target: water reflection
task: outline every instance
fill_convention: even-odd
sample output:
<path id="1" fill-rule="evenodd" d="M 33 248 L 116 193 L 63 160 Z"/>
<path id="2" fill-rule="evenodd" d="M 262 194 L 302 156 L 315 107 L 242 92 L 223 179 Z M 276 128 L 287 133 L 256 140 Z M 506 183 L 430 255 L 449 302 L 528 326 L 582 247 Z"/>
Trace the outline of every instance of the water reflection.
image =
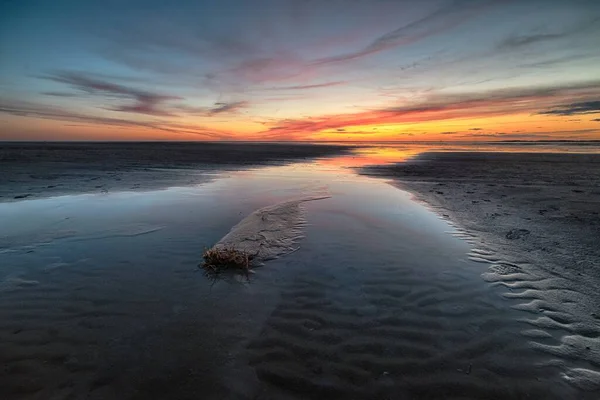
<path id="1" fill-rule="evenodd" d="M 353 150 L 351 154 L 319 160 L 319 164 L 332 167 L 347 168 L 357 168 L 372 165 L 378 165 L 395 163 L 407 161 L 425 152 L 499 152 L 548 153 L 600 153 L 600 143 L 596 142 L 562 143 L 446 143 L 432 143 L 428 144 L 422 143 L 381 144 L 375 143 L 371 144 L 357 143 L 360 147 Z"/>

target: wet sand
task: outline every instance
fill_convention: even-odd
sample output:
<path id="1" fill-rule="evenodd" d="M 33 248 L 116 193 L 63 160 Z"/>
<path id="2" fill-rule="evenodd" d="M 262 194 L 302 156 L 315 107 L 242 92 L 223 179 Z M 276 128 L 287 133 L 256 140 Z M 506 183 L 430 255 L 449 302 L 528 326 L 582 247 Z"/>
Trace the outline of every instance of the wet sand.
<path id="1" fill-rule="evenodd" d="M 2 142 L 0 148 L 0 201 L 10 201 L 79 193 L 106 193 L 111 191 L 160 189 L 168 187 L 193 185 L 210 181 L 216 171 L 231 171 L 266 165 L 283 165 L 287 163 L 345 154 L 352 149 L 347 146 L 300 144 L 228 143 L 185 143 L 169 142 L 161 143 L 143 142 L 129 143 L 125 142 L 79 143 L 74 142 L 54 143 L 25 142 L 21 143 Z"/>
<path id="2" fill-rule="evenodd" d="M 394 165 L 365 167 L 360 172 L 364 174 L 393 178 L 392 183 L 412 193 L 458 227 L 461 236 L 480 248 L 482 252 L 472 254 L 472 258 L 492 265 L 483 278 L 521 292 L 507 295 L 523 301 L 518 307 L 536 315 L 537 320 L 533 327 L 550 327 L 558 331 L 562 341 L 555 346 L 538 346 L 543 350 L 555 355 L 569 358 L 589 367 L 592 372 L 600 370 L 600 264 L 600 154 L 464 153 L 437 153 L 433 152 L 420 155 L 408 162 Z M 600 390 L 600 374 L 578 371 L 585 375 L 579 384 Z M 499 271 L 510 276 L 501 277 Z"/>
<path id="3" fill-rule="evenodd" d="M 313 162 L 226 172 L 199 186 L 143 192 L 134 191 L 45 198 L 0 203 L 0 258 L 0 396 L 4 399 L 222 399 L 520 399 L 595 400 L 594 380 L 584 380 L 597 366 L 596 360 L 598 336 L 593 325 L 556 308 L 555 300 L 537 296 L 541 286 L 554 296 L 569 296 L 567 305 L 585 304 L 588 298 L 563 287 L 563 281 L 538 275 L 532 280 L 533 266 L 491 250 L 469 231 L 453 226 L 382 179 L 354 175 L 346 169 Z M 209 281 L 198 268 L 203 248 L 216 244 L 239 224 L 266 212 L 264 233 L 301 224 L 303 231 L 298 250 L 257 268 L 249 281 Z M 283 224 L 268 213 L 279 211 L 281 202 L 315 196 L 328 198 L 303 203 L 302 217 Z"/>

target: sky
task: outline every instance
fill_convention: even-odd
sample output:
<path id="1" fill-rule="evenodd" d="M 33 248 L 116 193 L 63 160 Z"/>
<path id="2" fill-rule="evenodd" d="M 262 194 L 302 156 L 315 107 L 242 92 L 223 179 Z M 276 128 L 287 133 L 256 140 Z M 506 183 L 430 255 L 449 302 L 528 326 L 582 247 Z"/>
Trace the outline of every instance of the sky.
<path id="1" fill-rule="evenodd" d="M 198 0 L 194 1 L 120 0 L 0 0 L 0 140 L 115 140 L 306 141 L 395 141 L 600 140 L 600 0 Z"/>

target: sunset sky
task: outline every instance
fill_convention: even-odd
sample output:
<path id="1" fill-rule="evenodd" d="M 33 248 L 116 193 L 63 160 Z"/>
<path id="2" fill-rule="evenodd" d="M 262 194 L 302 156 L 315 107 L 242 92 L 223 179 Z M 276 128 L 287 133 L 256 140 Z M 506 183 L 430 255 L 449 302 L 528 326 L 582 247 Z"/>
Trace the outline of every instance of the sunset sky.
<path id="1" fill-rule="evenodd" d="M 0 0 L 0 140 L 159 140 L 358 141 L 600 139 L 600 0 L 247 0 L 164 1 L 112 0 Z"/>

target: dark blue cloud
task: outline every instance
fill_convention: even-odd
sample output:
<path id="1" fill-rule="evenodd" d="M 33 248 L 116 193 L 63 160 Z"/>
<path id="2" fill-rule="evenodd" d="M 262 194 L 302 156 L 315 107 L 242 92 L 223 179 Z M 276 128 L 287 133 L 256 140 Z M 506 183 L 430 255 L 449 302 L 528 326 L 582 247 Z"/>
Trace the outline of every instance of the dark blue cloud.
<path id="1" fill-rule="evenodd" d="M 234 112 L 248 107 L 249 103 L 246 101 L 236 101 L 234 102 L 217 102 L 214 107 L 209 110 L 209 114 L 214 115 L 218 114 Z"/>
<path id="2" fill-rule="evenodd" d="M 539 114 L 546 115 L 554 115 L 567 116 L 581 114 L 589 114 L 600 113 L 600 101 L 585 101 L 562 106 L 556 107 L 550 110 L 539 112 Z"/>
<path id="3" fill-rule="evenodd" d="M 161 116 L 171 116 L 171 113 L 162 108 L 162 105 L 169 100 L 176 100 L 181 98 L 174 96 L 155 93 L 110 82 L 101 80 L 78 73 L 65 71 L 49 75 L 47 79 L 68 85 L 72 88 L 88 94 L 99 94 L 104 96 L 128 99 L 134 103 L 116 106 L 111 110 Z"/>
<path id="4" fill-rule="evenodd" d="M 44 119 L 75 122 L 87 124 L 102 125 L 122 127 L 131 127 L 146 128 L 154 130 L 180 134 L 189 134 L 202 136 L 206 139 L 220 140 L 230 138 L 228 133 L 220 132 L 200 126 L 193 126 L 155 119 L 146 121 L 132 120 L 121 118 L 101 117 L 73 111 L 66 109 L 28 102 L 5 100 L 0 98 L 0 113 L 18 116 L 29 116 Z"/>
<path id="5" fill-rule="evenodd" d="M 514 49 L 519 48 L 537 43 L 549 41 L 562 38 L 568 35 L 565 33 L 544 33 L 542 34 L 536 34 L 517 36 L 512 36 L 506 39 L 500 43 L 498 47 L 501 49 Z"/>
<path id="6" fill-rule="evenodd" d="M 42 94 L 47 96 L 60 97 L 77 97 L 77 94 L 73 93 L 61 92 L 44 92 L 40 94 Z"/>

